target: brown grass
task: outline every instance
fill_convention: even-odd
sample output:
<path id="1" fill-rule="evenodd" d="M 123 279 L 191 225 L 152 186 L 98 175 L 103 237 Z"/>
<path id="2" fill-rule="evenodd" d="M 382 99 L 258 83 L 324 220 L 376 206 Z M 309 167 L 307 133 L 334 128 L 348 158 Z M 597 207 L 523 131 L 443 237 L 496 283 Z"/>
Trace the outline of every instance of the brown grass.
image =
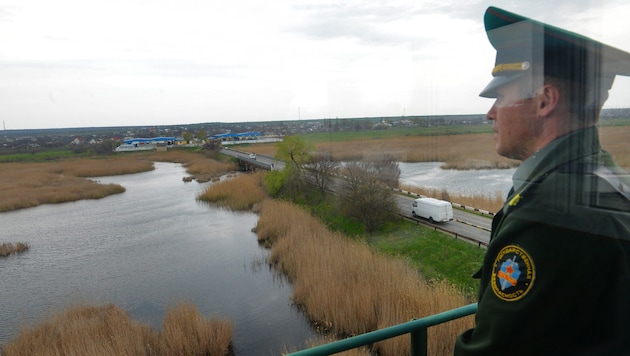
<path id="1" fill-rule="evenodd" d="M 4 257 L 8 256 L 12 254 L 16 254 L 21 253 L 26 251 L 30 248 L 29 247 L 28 243 L 24 243 L 20 242 L 14 244 L 9 242 L 10 243 L 4 243 L 0 244 L 0 257 Z"/>
<path id="2" fill-rule="evenodd" d="M 151 161 L 131 156 L 114 157 L 95 159 L 88 159 L 68 160 L 48 164 L 50 165 L 49 171 L 57 174 L 78 177 L 96 177 L 129 174 L 149 171 L 154 169 L 153 164 Z"/>
<path id="3" fill-rule="evenodd" d="M 433 136 L 404 136 L 381 139 L 360 140 L 343 142 L 328 142 L 315 144 L 317 149 L 331 151 L 335 159 L 342 160 L 368 160 L 374 157 L 381 157 L 384 152 L 402 162 L 445 162 L 445 168 L 463 169 L 508 168 L 517 166 L 519 162 L 501 157 L 495 152 L 495 143 L 491 133 L 486 134 L 472 134 Z M 599 128 L 602 146 L 611 152 L 620 166 L 630 168 L 630 147 L 627 143 L 630 136 L 630 126 L 623 126 L 611 127 L 607 126 Z M 243 149 L 247 151 L 271 156 L 275 155 L 276 149 L 274 144 L 255 144 Z"/>
<path id="4" fill-rule="evenodd" d="M 215 320 L 209 321 L 203 318 L 199 313 L 196 307 L 186 303 L 182 303 L 167 312 L 160 335 L 161 355 L 227 355 L 230 351 L 233 327 L 231 322 L 223 320 Z"/>
<path id="5" fill-rule="evenodd" d="M 418 194 L 452 202 L 479 209 L 491 212 L 495 212 L 502 208 L 504 203 L 505 197 L 503 192 L 498 191 L 493 195 L 476 194 L 471 196 L 452 193 L 450 193 L 443 189 L 427 188 L 418 187 L 414 186 L 402 185 L 400 189 Z"/>
<path id="6" fill-rule="evenodd" d="M 163 331 L 159 334 L 146 325 L 132 321 L 124 310 L 110 304 L 102 306 L 80 306 L 69 309 L 53 317 L 33 329 L 25 328 L 16 339 L 3 347 L 6 356 L 39 355 L 46 356 L 79 355 L 228 355 L 231 346 L 232 324 L 221 320 L 205 320 L 198 312 L 196 308 L 187 304 L 181 304 L 168 310 L 163 323 Z"/>
<path id="7" fill-rule="evenodd" d="M 628 172 L 630 172 L 630 146 L 628 143 L 628 139 L 630 136 L 630 126 L 618 126 L 612 127 L 599 127 L 600 137 L 603 148 L 609 151 L 613 156 L 617 164 L 622 167 Z"/>
<path id="8" fill-rule="evenodd" d="M 220 162 L 197 153 L 176 151 L 111 157 L 102 159 L 75 159 L 58 162 L 32 163 L 0 163 L 0 212 L 32 207 L 44 204 L 60 203 L 85 199 L 99 199 L 110 195 L 124 192 L 125 188 L 119 185 L 110 184 L 105 185 L 83 178 L 138 173 L 154 169 L 152 161 L 162 161 L 178 163 L 182 163 L 193 177 L 201 182 L 208 181 L 236 168 L 235 164 L 230 162 Z"/>
<path id="9" fill-rule="evenodd" d="M 198 198 L 200 200 L 213 203 L 228 207 L 234 210 L 248 210 L 252 209 L 254 205 L 263 201 L 268 196 L 263 186 L 264 172 L 255 172 L 257 173 L 240 174 L 235 178 L 216 183 L 209 186 Z"/>
<path id="10" fill-rule="evenodd" d="M 259 241 L 270 240 L 272 248 L 270 261 L 288 275 L 293 284 L 293 302 L 304 308 L 312 321 L 322 329 L 340 336 L 354 335 L 408 321 L 465 305 L 468 301 L 460 292 L 442 283 L 431 284 L 425 281 L 412 266 L 400 260 L 394 260 L 371 250 L 368 245 L 329 231 L 322 222 L 292 204 L 266 199 L 263 203 L 257 229 Z M 457 335 L 473 325 L 470 317 L 429 329 L 429 355 L 440 355 L 452 353 L 453 344 Z M 397 355 L 410 354 L 408 335 L 375 345 L 381 355 Z"/>
<path id="11" fill-rule="evenodd" d="M 336 160 L 369 160 L 382 157 L 384 152 L 400 162 L 445 162 L 449 168 L 464 169 L 499 168 L 507 168 L 515 166 L 518 162 L 498 156 L 495 152 L 494 143 L 491 134 L 464 134 L 460 135 L 430 136 L 406 136 L 377 139 L 357 140 L 353 141 L 317 143 L 315 147 L 319 150 L 330 151 Z M 274 156 L 276 151 L 274 144 L 257 144 L 246 148 L 247 151 Z"/>
<path id="12" fill-rule="evenodd" d="M 125 192 L 125 188 L 119 185 L 113 184 L 102 185 L 87 179 L 65 174 L 65 170 L 59 168 L 56 164 L 50 163 L 23 164 L 19 163 L 3 163 L 0 172 L 0 212 L 26 208 L 44 204 L 60 203 L 85 199 L 98 199 L 113 194 Z"/>
<path id="13" fill-rule="evenodd" d="M 179 163 L 183 164 L 189 174 L 191 174 L 191 178 L 196 180 L 199 182 L 207 182 L 219 177 L 227 172 L 233 171 L 237 169 L 236 163 L 230 162 L 225 162 L 206 157 L 198 153 L 173 150 L 175 151 L 160 152 L 156 152 L 150 155 L 148 158 L 155 161 Z"/>

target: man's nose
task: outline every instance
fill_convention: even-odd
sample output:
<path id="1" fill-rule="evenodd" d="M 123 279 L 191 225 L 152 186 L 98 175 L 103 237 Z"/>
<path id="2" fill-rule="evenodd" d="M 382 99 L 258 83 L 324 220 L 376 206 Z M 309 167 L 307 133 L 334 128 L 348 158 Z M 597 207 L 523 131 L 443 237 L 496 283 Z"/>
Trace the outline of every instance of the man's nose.
<path id="1" fill-rule="evenodd" d="M 496 103 L 494 103 L 486 114 L 486 119 L 489 120 L 495 120 L 496 118 Z"/>

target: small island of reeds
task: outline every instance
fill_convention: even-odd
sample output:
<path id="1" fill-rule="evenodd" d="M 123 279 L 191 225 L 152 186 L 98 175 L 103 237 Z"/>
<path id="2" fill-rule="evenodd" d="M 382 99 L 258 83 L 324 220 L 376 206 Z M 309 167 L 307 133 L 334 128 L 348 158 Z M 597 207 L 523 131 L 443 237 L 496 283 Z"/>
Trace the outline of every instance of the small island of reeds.
<path id="1" fill-rule="evenodd" d="M 18 242 L 19 243 L 15 243 L 7 242 L 9 243 L 4 243 L 0 244 L 0 257 L 5 257 L 14 254 L 18 254 L 26 251 L 30 248 L 29 247 L 28 243 Z"/>

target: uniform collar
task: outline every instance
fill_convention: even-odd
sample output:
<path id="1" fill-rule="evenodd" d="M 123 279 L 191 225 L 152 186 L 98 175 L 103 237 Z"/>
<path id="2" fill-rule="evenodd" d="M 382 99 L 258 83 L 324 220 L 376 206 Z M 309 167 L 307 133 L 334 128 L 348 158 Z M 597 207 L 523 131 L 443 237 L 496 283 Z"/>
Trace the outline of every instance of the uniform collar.
<path id="1" fill-rule="evenodd" d="M 520 192 L 528 183 L 536 181 L 545 174 L 561 165 L 582 157 L 596 153 L 600 150 L 600 146 L 598 136 L 598 131 L 596 127 L 591 127 L 583 129 L 577 130 L 556 139 L 523 161 L 512 177 L 515 192 Z"/>

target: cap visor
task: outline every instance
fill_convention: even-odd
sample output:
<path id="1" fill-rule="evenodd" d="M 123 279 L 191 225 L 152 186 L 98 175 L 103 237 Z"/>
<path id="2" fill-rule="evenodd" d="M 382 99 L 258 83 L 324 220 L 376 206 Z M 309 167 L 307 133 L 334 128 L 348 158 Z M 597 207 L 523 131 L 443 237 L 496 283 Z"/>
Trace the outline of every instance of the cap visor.
<path id="1" fill-rule="evenodd" d="M 500 76 L 494 77 L 491 81 L 481 92 L 479 96 L 487 98 L 497 98 L 498 96 L 497 90 L 507 84 L 523 76 L 526 73 L 520 73 L 515 75 L 505 76 Z"/>

